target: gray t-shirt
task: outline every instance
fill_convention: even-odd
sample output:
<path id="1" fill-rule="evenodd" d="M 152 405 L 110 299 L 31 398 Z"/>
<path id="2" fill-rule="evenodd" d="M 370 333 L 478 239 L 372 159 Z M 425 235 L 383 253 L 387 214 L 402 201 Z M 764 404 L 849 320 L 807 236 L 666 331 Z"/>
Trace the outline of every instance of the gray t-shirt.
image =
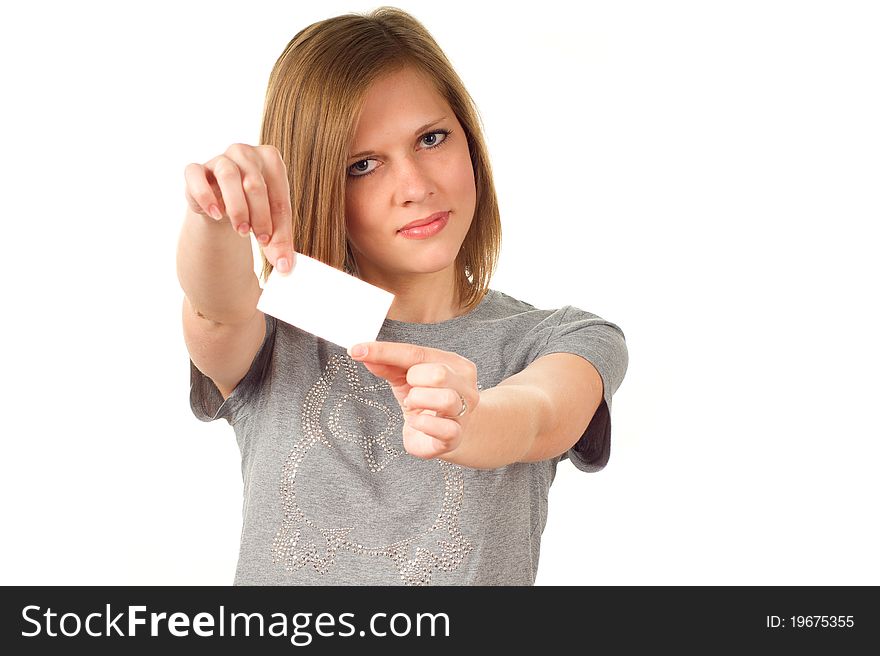
<path id="1" fill-rule="evenodd" d="M 543 311 L 491 288 L 480 304 L 465 315 L 435 324 L 415 324 L 386 319 L 376 340 L 411 343 L 454 352 L 476 363 L 479 389 L 484 390 L 519 372 L 542 355 L 558 352 L 578 354 L 594 364 L 604 382 L 604 400 L 580 441 L 563 456 L 535 463 L 517 463 L 488 471 L 410 456 L 403 447 L 401 410 L 386 381 L 349 357 L 345 349 L 266 314 L 267 335 L 246 376 L 224 402 L 215 384 L 191 363 L 190 408 L 202 422 L 224 418 L 234 429 L 242 456 L 243 522 L 235 585 L 533 585 L 536 576 L 541 538 L 547 518 L 548 493 L 559 461 L 566 458 L 586 473 L 604 468 L 610 453 L 610 413 L 612 397 L 622 382 L 629 360 L 623 333 L 617 325 L 572 306 Z"/>

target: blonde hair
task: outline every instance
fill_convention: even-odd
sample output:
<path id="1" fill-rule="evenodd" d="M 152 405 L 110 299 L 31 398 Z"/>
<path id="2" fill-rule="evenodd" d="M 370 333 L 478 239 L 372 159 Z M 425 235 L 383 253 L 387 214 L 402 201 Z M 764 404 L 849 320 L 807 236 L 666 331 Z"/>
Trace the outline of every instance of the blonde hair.
<path id="1" fill-rule="evenodd" d="M 475 178 L 476 202 L 473 221 L 455 261 L 457 297 L 465 312 L 477 304 L 487 292 L 500 255 L 501 237 L 500 213 L 477 107 L 444 53 L 424 26 L 412 16 L 398 8 L 384 6 L 365 14 L 348 14 L 316 22 L 293 36 L 270 73 L 261 126 L 260 143 L 277 147 L 287 168 L 291 195 L 293 249 L 340 270 L 359 276 L 346 234 L 345 205 L 348 151 L 357 127 L 356 122 L 371 83 L 386 75 L 408 67 L 423 75 L 452 108 L 466 135 Z M 263 281 L 267 280 L 273 267 L 261 251 Z"/>

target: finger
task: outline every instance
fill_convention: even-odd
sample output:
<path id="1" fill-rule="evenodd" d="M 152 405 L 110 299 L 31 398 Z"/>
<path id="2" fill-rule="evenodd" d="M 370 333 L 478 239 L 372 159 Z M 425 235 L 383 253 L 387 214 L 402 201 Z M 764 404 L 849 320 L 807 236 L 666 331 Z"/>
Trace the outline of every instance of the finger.
<path id="1" fill-rule="evenodd" d="M 185 167 L 184 174 L 186 184 L 185 194 L 188 205 L 194 212 L 208 216 L 217 220 L 222 219 L 221 203 L 208 181 L 205 168 L 197 163 L 191 163 Z M 219 213 L 219 218 L 211 213 L 212 206 L 216 207 Z"/>
<path id="2" fill-rule="evenodd" d="M 405 425 L 403 431 L 403 442 L 405 450 L 411 455 L 423 459 L 429 459 L 438 457 L 451 452 L 455 449 L 461 440 L 455 440 L 449 441 L 435 437 L 432 435 L 419 430 L 409 425 Z"/>
<path id="3" fill-rule="evenodd" d="M 257 158 L 252 158 L 252 150 L 242 151 L 241 157 L 243 163 L 239 165 L 243 172 L 242 185 L 248 206 L 250 228 L 256 235 L 265 234 L 271 230 L 271 217 L 269 205 L 268 190 L 262 168 L 262 161 Z"/>
<path id="4" fill-rule="evenodd" d="M 447 453 L 451 450 L 450 445 L 442 440 L 437 439 L 410 426 L 406 425 L 403 430 L 403 441 L 405 450 L 412 456 L 423 459 L 431 459 Z"/>
<path id="5" fill-rule="evenodd" d="M 286 167 L 278 149 L 269 145 L 259 146 L 264 158 L 263 176 L 267 183 L 268 203 L 270 210 L 270 224 L 265 231 L 255 230 L 258 240 L 268 261 L 283 275 L 290 273 L 295 263 L 295 252 L 292 239 L 292 203 Z"/>
<path id="6" fill-rule="evenodd" d="M 247 144 L 235 143 L 228 148 L 225 155 L 237 165 L 240 173 L 242 194 L 246 203 L 247 213 L 247 219 L 236 224 L 236 230 L 244 237 L 249 237 L 251 226 L 258 222 L 264 225 L 270 221 L 265 180 L 263 180 L 261 163 L 253 147 Z"/>
<path id="7" fill-rule="evenodd" d="M 388 381 L 391 386 L 402 386 L 407 384 L 407 371 L 399 367 L 369 362 L 363 362 L 364 366 L 372 373 L 376 376 L 384 379 Z"/>
<path id="8" fill-rule="evenodd" d="M 205 168 L 212 174 L 221 190 L 226 214 L 229 218 L 234 230 L 242 234 L 240 229 L 243 225 L 249 225 L 249 212 L 242 185 L 242 174 L 237 163 L 225 155 L 221 155 L 205 164 Z"/>
<path id="9" fill-rule="evenodd" d="M 456 390 L 448 388 L 435 388 L 413 387 L 404 400 L 406 411 L 423 410 L 431 410 L 444 417 L 455 418 L 460 413 L 462 406 L 462 398 Z"/>
<path id="10" fill-rule="evenodd" d="M 348 352 L 355 360 L 394 366 L 407 370 L 414 365 L 427 361 L 428 351 L 435 351 L 435 349 L 404 343 L 374 341 L 363 344 L 359 344 L 349 348 Z M 366 353 L 362 355 L 352 355 L 358 347 L 366 348 Z"/>
<path id="11" fill-rule="evenodd" d="M 440 442 L 426 436 L 418 441 L 410 441 L 404 440 L 404 447 L 407 452 L 414 457 L 424 460 L 428 460 L 433 459 L 448 453 L 450 449 L 443 447 Z"/>
<path id="12" fill-rule="evenodd" d="M 354 345 L 348 349 L 349 355 L 354 359 L 360 361 L 367 361 L 388 364 L 408 369 L 414 365 L 429 362 L 443 363 L 449 365 L 454 371 L 463 370 L 476 370 L 475 365 L 470 361 L 455 353 L 429 347 L 403 343 L 380 341 L 372 341 Z M 367 349 L 366 355 L 352 355 L 359 346 Z"/>
<path id="13" fill-rule="evenodd" d="M 447 447 L 461 435 L 462 428 L 459 423 L 448 418 L 441 417 L 428 414 L 420 414 L 410 416 L 405 418 L 406 425 L 413 429 L 431 437 Z"/>
<path id="14" fill-rule="evenodd" d="M 449 365 L 441 362 L 428 362 L 414 365 L 410 367 L 406 374 L 406 381 L 413 386 L 432 388 L 456 388 L 464 384 L 468 384 Z"/>

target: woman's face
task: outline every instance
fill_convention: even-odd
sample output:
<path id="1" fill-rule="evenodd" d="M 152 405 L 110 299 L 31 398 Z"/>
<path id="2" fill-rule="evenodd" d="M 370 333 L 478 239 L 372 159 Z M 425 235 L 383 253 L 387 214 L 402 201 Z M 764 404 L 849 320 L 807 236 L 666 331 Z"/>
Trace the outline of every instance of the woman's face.
<path id="1" fill-rule="evenodd" d="M 375 280 L 415 273 L 433 273 L 452 267 L 472 221 L 476 202 L 475 180 L 465 134 L 452 109 L 430 84 L 409 68 L 379 80 L 369 89 L 347 160 L 346 207 L 346 226 L 353 253 L 362 278 Z M 440 232 L 426 239 L 409 239 L 398 233 L 405 224 L 445 211 L 450 212 L 447 224 Z"/>

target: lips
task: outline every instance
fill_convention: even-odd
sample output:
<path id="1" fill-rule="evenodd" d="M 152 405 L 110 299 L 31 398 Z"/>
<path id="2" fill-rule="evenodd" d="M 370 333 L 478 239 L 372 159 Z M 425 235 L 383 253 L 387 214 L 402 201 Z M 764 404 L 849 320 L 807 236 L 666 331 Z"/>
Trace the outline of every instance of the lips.
<path id="1" fill-rule="evenodd" d="M 423 219 L 420 219 L 407 224 L 399 229 L 398 232 L 404 230 L 429 224 L 436 220 L 447 216 L 449 212 L 448 211 L 444 211 L 435 213 Z"/>

